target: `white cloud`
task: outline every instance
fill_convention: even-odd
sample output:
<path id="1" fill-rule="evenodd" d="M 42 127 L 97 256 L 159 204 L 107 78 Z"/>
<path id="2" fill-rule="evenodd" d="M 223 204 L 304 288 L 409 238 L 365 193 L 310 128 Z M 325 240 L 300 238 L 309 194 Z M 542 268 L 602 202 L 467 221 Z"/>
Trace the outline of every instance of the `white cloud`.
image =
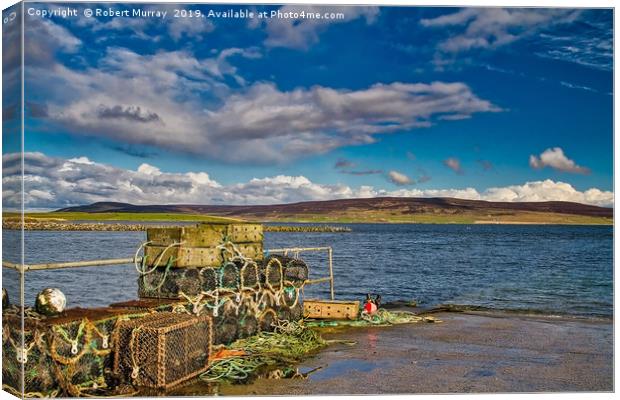
<path id="1" fill-rule="evenodd" d="M 602 206 L 613 206 L 613 192 L 607 191 L 602 191 L 596 188 L 592 188 L 582 192 L 578 191 L 568 183 L 560 182 L 556 182 L 548 179 L 543 181 L 528 182 L 523 185 L 517 185 L 500 188 L 491 188 L 486 190 L 483 196 L 485 200 L 494 201 L 522 202 L 525 201 L 565 201 Z"/>
<path id="2" fill-rule="evenodd" d="M 460 32 L 452 35 L 439 44 L 440 50 L 451 53 L 456 53 L 477 48 L 496 48 L 513 42 L 548 26 L 554 24 L 569 22 L 573 21 L 580 13 L 573 10 L 562 9 L 510 8 L 491 8 L 465 8 L 452 14 L 443 15 L 435 18 L 420 20 L 421 24 L 426 27 L 439 28 L 448 28 L 459 27 Z"/>
<path id="3" fill-rule="evenodd" d="M 605 71 L 611 71 L 613 67 L 613 13 L 609 10 L 589 10 L 582 13 L 585 17 L 579 19 L 579 28 L 577 33 L 567 32 L 563 33 L 541 33 L 538 43 L 540 47 L 536 54 L 541 57 L 554 59 L 573 63 Z"/>
<path id="4" fill-rule="evenodd" d="M 267 160 L 287 158 L 310 154 L 323 153 L 340 146 L 371 143 L 376 140 L 374 136 L 378 134 L 429 126 L 434 118 L 452 115 L 470 116 L 476 112 L 494 112 L 499 110 L 496 106 L 475 96 L 466 84 L 435 82 L 428 84 L 398 83 L 376 84 L 369 88 L 355 91 L 339 90 L 318 86 L 307 89 L 300 88 L 287 92 L 280 91 L 273 83 L 254 84 L 245 93 L 231 95 L 218 110 L 209 112 L 208 122 L 210 138 L 243 148 L 245 144 L 256 150 L 262 150 L 259 155 Z"/>
<path id="5" fill-rule="evenodd" d="M 580 12 L 568 9 L 512 8 L 502 8 L 491 7 L 487 8 L 464 8 L 454 13 L 428 19 L 423 19 L 419 22 L 425 27 L 432 28 L 441 28 L 450 35 L 438 44 L 438 57 L 436 61 L 441 64 L 446 62 L 445 55 L 453 55 L 477 49 L 494 49 L 531 36 L 536 33 L 555 25 L 572 22 L 579 16 Z"/>
<path id="6" fill-rule="evenodd" d="M 97 65 L 76 69 L 56 62 L 27 66 L 26 73 L 32 89 L 48 102 L 38 106 L 45 111 L 46 122 L 75 135 L 103 137 L 127 145 L 147 145 L 171 151 L 199 154 L 204 157 L 227 160 L 230 149 L 244 155 L 236 160 L 251 163 L 273 163 L 326 152 L 339 147 L 372 143 L 378 140 L 377 135 L 430 126 L 436 121 L 468 118 L 476 113 L 501 111 L 497 106 L 473 93 L 470 87 L 461 82 L 401 83 L 378 83 L 364 89 L 350 90 L 316 86 L 285 91 L 268 82 L 247 83 L 233 62 L 237 58 L 255 59 L 262 56 L 256 48 L 230 48 L 221 50 L 206 58 L 198 58 L 187 50 L 165 51 L 142 55 L 125 48 L 107 47 L 105 55 L 97 61 Z"/>
<path id="7" fill-rule="evenodd" d="M 27 25 L 24 36 L 24 46 L 25 62 L 30 65 L 38 65 L 44 67 L 54 62 L 54 57 L 56 52 L 75 53 L 81 48 L 82 41 L 71 33 L 68 29 L 54 23 L 49 19 L 29 17 L 27 21 Z"/>
<path id="8" fill-rule="evenodd" d="M 459 159 L 457 158 L 452 157 L 443 161 L 443 164 L 447 167 L 451 169 L 456 173 L 458 174 L 462 174 L 463 172 L 461 164 Z"/>
<path id="9" fill-rule="evenodd" d="M 613 70 L 613 23 L 610 10 L 582 10 L 553 8 L 464 8 L 454 13 L 421 20 L 421 25 L 430 28 L 440 28 L 446 32 L 446 38 L 438 42 L 435 62 L 439 65 L 450 63 L 456 55 L 476 50 L 495 49 L 524 39 L 533 44 L 534 54 L 540 57 L 564 61 L 606 71 Z"/>
<path id="10" fill-rule="evenodd" d="M 389 196 L 412 197 L 453 197 L 465 199 L 514 202 L 533 201 L 567 201 L 604 206 L 613 206 L 613 192 L 592 188 L 582 192 L 577 190 L 569 184 L 550 180 L 530 182 L 520 185 L 489 188 L 481 193 L 473 188 L 451 189 L 400 189 L 391 191 L 370 186 L 351 187 L 340 184 L 330 185 L 313 182 L 303 176 L 290 176 L 282 175 L 252 179 L 246 182 L 222 185 L 205 172 L 169 173 L 149 164 L 143 164 L 136 170 L 127 170 L 95 162 L 86 163 L 77 161 L 86 159 L 81 157 L 71 160 L 49 157 L 41 153 L 25 153 L 25 199 L 27 208 L 57 208 L 103 201 L 114 201 L 138 204 L 274 204 L 316 200 Z M 7 209 L 14 208 L 20 203 L 19 153 L 3 155 L 3 202 Z"/>
<path id="11" fill-rule="evenodd" d="M 560 81 L 560 85 L 572 89 L 577 89 L 591 92 L 598 93 L 598 90 L 595 89 L 587 86 L 576 84 L 569 82 L 564 81 Z"/>
<path id="12" fill-rule="evenodd" d="M 498 112 L 499 108 L 475 95 L 464 83 L 406 83 L 378 84 L 356 91 L 340 90 L 319 86 L 282 91 L 270 83 L 256 83 L 233 94 L 228 86 L 221 83 L 224 77 L 231 76 L 242 86 L 245 82 L 226 60 L 231 56 L 256 57 L 256 53 L 247 50 L 233 49 L 224 50 L 214 59 L 198 60 L 183 51 L 142 56 L 125 49 L 112 48 L 99 68 L 77 71 L 61 66 L 28 69 L 37 85 L 49 94 L 48 114 L 50 119 L 76 135 L 96 135 L 131 144 L 144 144 L 221 159 L 228 157 L 228 150 L 233 148 L 242 153 L 246 162 L 274 162 L 321 153 L 343 146 L 371 143 L 377 140 L 375 135 L 429 126 L 437 119 L 455 116 L 465 118 L 479 112 Z M 205 108 L 204 95 L 217 97 Z"/>
<path id="13" fill-rule="evenodd" d="M 550 167 L 558 171 L 581 174 L 589 174 L 591 169 L 580 166 L 566 156 L 561 148 L 557 147 L 554 148 L 549 148 L 539 155 L 541 156 L 530 155 L 529 164 L 533 169 L 541 169 L 546 167 Z"/>
<path id="14" fill-rule="evenodd" d="M 173 10 L 181 10 L 182 5 L 161 3 L 156 5 L 141 5 L 145 11 L 164 11 L 168 14 L 166 18 L 162 20 L 158 18 L 140 18 L 114 17 L 101 20 L 96 18 L 77 18 L 74 23 L 78 26 L 88 27 L 99 35 L 99 41 L 122 37 L 126 38 L 139 39 L 152 42 L 159 42 L 163 37 L 161 27 L 164 26 L 169 38 L 176 42 L 185 37 L 200 40 L 215 29 L 215 25 L 207 18 L 187 17 L 189 18 L 174 17 Z M 78 9 L 78 13 L 82 15 L 83 9 Z"/>
<path id="15" fill-rule="evenodd" d="M 91 165 L 95 163 L 86 157 L 82 156 L 82 157 L 73 158 L 68 160 L 70 162 L 78 164 L 82 164 Z"/>
<path id="16" fill-rule="evenodd" d="M 266 23 L 266 27 L 267 37 L 264 44 L 269 47 L 284 47 L 298 49 L 307 49 L 312 45 L 318 42 L 320 33 L 326 30 L 330 25 L 349 22 L 363 17 L 368 25 L 374 22 L 379 13 L 379 7 L 369 7 L 357 6 L 353 7 L 341 6 L 340 7 L 285 5 L 280 8 L 279 12 L 283 14 L 298 13 L 318 13 L 322 16 L 326 13 L 341 13 L 345 18 L 322 19 L 324 18 L 270 18 Z M 250 27 L 257 27 L 256 22 L 252 21 Z"/>
<path id="17" fill-rule="evenodd" d="M 212 32 L 215 28 L 214 24 L 206 18 L 168 18 L 168 30 L 170 37 L 177 41 L 184 37 L 190 37 L 194 39 L 202 39 L 206 33 Z M 176 5 L 169 5 L 169 9 L 177 8 L 180 6 Z"/>
<path id="18" fill-rule="evenodd" d="M 388 176 L 390 181 L 397 185 L 408 185 L 414 183 L 412 179 L 406 175 L 397 171 L 391 170 L 393 171 L 389 171 Z"/>

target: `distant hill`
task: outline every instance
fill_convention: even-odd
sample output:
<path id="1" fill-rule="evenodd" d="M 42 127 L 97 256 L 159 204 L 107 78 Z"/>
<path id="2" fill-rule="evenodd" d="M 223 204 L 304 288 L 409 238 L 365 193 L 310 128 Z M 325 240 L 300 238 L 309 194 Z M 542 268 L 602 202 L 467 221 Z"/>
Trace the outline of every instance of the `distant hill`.
<path id="1" fill-rule="evenodd" d="M 383 197 L 379 198 L 348 199 L 268 205 L 138 205 L 110 202 L 99 202 L 88 205 L 64 208 L 56 212 L 115 213 L 163 213 L 204 214 L 261 221 L 356 222 L 402 222 L 507 223 L 601 223 L 610 222 L 613 217 L 613 209 L 577 203 L 556 201 L 546 202 L 494 202 L 448 198 L 422 198 Z"/>

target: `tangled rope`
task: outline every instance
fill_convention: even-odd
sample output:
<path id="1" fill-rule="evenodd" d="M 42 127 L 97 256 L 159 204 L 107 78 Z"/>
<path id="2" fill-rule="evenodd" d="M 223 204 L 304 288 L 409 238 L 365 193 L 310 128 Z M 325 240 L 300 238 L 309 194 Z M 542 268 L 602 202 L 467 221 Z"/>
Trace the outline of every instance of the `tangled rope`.
<path id="1" fill-rule="evenodd" d="M 24 336 L 29 338 L 24 349 L 11 336 L 12 330 L 6 322 L 3 327 L 3 341 L 10 344 L 15 356 L 13 363 L 6 357 L 4 368 L 7 370 L 16 366 L 21 370 L 21 364 L 25 369 L 24 381 L 26 393 L 24 397 L 55 397 L 61 395 L 88 397 L 107 387 L 104 375 L 104 359 L 111 354 L 110 335 L 114 326 L 113 322 L 143 316 L 144 312 L 99 320 L 95 323 L 87 318 L 62 325 L 51 325 L 48 330 L 38 327 L 32 331 L 23 331 Z M 5 379 L 3 387 L 9 391 L 16 391 L 15 387 L 21 386 L 20 379 L 13 381 Z"/>
<path id="2" fill-rule="evenodd" d="M 385 309 L 380 309 L 372 314 L 362 313 L 360 316 L 361 319 L 373 325 L 388 325 L 421 322 L 441 322 L 430 316 L 421 316 L 408 311 L 395 311 L 391 312 Z"/>
<path id="3" fill-rule="evenodd" d="M 167 276 L 175 261 L 175 257 L 171 256 L 168 260 L 162 277 L 158 285 L 152 286 L 147 282 L 146 277 L 147 276 L 155 271 L 159 266 L 166 252 L 174 247 L 178 247 L 184 244 L 186 242 L 175 242 L 169 245 L 163 250 L 155 261 L 152 268 L 146 271 L 147 257 L 145 253 L 142 259 L 141 265 L 139 268 L 137 261 L 140 250 L 152 242 L 148 241 L 141 244 L 137 250 L 134 259 L 134 265 L 145 287 L 150 291 L 154 291 L 159 292 L 163 286 L 167 278 Z"/>
<path id="4" fill-rule="evenodd" d="M 275 330 L 271 332 L 263 332 L 247 338 L 238 340 L 227 348 L 232 351 L 241 349 L 243 356 L 233 352 L 233 356 L 213 361 L 207 371 L 199 376 L 204 381 L 210 382 L 224 380 L 232 380 L 237 381 L 246 379 L 262 368 L 274 365 L 299 361 L 304 356 L 325 346 L 327 342 L 321 338 L 318 333 L 306 327 L 303 322 L 276 320 L 272 324 Z"/>
<path id="5" fill-rule="evenodd" d="M 399 324 L 424 322 L 433 323 L 440 323 L 441 321 L 432 316 L 420 315 L 407 311 L 389 311 L 382 308 L 371 314 L 362 312 L 358 320 L 319 321 L 306 321 L 306 325 L 312 327 L 325 327 L 348 326 L 360 327 L 367 326 L 389 326 Z"/>
<path id="6" fill-rule="evenodd" d="M 252 373 L 253 373 L 260 368 L 268 365 L 272 365 L 276 362 L 271 358 L 258 356 L 250 357 L 236 356 L 213 362 L 207 371 L 199 376 L 203 381 L 210 382 L 218 381 L 224 379 L 238 381 L 244 380 L 250 377 Z"/>
<path id="7" fill-rule="evenodd" d="M 48 393 L 38 392 L 28 392 L 24 393 L 6 384 L 2 384 L 2 390 L 6 391 L 11 394 L 21 399 L 23 395 L 24 398 L 57 398 L 61 390 L 57 389 L 52 391 Z"/>

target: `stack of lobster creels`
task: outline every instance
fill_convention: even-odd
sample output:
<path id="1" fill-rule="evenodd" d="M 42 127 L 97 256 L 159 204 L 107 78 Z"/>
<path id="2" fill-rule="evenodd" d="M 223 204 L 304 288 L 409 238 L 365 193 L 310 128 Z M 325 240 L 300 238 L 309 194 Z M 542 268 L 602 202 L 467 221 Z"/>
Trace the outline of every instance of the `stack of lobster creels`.
<path id="1" fill-rule="evenodd" d="M 23 392 L 31 396 L 52 397 L 56 395 L 81 396 L 110 394 L 110 389 L 127 386 L 168 389 L 202 373 L 208 368 L 212 348 L 273 328 L 275 321 L 302 319 L 302 288 L 308 277 L 308 267 L 302 260 L 281 255 L 263 256 L 263 225 L 246 223 L 229 224 L 202 224 L 191 226 L 147 229 L 147 242 L 138 249 L 136 265 L 140 300 L 115 304 L 110 307 L 89 310 L 77 309 L 69 310 L 57 317 L 45 318 L 34 317 L 27 321 L 23 348 L 18 313 L 3 314 L 3 388 L 16 393 L 22 392 L 22 366 L 25 372 Z"/>

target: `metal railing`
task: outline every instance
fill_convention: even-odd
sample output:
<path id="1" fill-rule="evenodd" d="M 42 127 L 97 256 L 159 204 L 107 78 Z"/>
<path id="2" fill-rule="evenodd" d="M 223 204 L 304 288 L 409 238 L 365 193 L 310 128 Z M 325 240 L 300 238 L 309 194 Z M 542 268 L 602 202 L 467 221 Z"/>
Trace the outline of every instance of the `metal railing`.
<path id="1" fill-rule="evenodd" d="M 83 261 L 50 263 L 30 264 L 20 264 L 2 260 L 2 267 L 12 269 L 18 271 L 23 285 L 23 279 L 26 271 L 36 271 L 75 268 L 96 266 L 101 267 L 113 266 L 134 263 L 141 263 L 143 257 L 132 257 L 130 258 L 107 259 Z M 281 253 L 284 255 L 292 254 L 297 258 L 301 252 L 323 251 L 327 251 L 328 255 L 328 259 L 329 277 L 325 277 L 311 280 L 306 280 L 304 284 L 316 284 L 326 282 L 330 282 L 330 291 L 331 299 L 334 300 L 334 287 L 333 264 L 333 251 L 331 247 L 310 247 L 308 248 L 293 248 L 271 249 L 265 251 L 265 254 Z"/>

